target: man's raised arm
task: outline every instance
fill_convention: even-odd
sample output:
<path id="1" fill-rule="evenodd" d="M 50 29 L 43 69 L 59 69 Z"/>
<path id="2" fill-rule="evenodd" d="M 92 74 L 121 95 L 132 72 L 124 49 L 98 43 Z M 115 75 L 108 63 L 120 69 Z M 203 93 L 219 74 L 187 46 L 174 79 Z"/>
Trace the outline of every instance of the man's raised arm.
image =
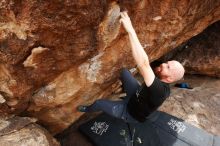
<path id="1" fill-rule="evenodd" d="M 129 17 L 127 13 L 128 12 L 121 12 L 121 17 L 120 21 L 123 25 L 126 31 L 128 32 L 129 38 L 131 45 L 132 50 L 132 54 L 137 64 L 141 74 L 143 77 L 145 82 L 148 87 L 153 83 L 155 76 L 155 75 L 150 65 L 150 63 L 147 55 L 140 43 L 140 41 L 139 41 L 136 33 L 133 27 Z"/>

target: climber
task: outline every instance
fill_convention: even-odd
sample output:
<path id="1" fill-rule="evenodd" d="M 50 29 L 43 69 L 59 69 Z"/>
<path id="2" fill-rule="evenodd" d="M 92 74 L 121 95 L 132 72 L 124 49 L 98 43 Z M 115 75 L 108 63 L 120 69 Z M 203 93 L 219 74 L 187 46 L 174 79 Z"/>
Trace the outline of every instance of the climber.
<path id="1" fill-rule="evenodd" d="M 82 112 L 93 112 L 102 111 L 114 117 L 122 119 L 126 122 L 144 122 L 148 116 L 156 110 L 165 100 L 169 96 L 170 92 L 169 83 L 171 83 L 181 79 L 185 73 L 183 66 L 179 62 L 174 60 L 163 63 L 153 69 L 151 68 L 148 56 L 145 52 L 139 41 L 136 33 L 133 27 L 127 12 L 121 12 L 121 16 L 120 21 L 123 25 L 128 34 L 131 46 L 132 52 L 133 57 L 135 61 L 140 72 L 144 79 L 144 83 L 140 86 L 137 81 L 131 74 L 128 70 L 124 69 L 122 70 L 120 78 L 122 82 L 123 89 L 126 93 L 126 97 L 122 100 L 112 101 L 105 99 L 96 100 L 94 103 L 88 106 L 80 105 L 77 109 Z"/>

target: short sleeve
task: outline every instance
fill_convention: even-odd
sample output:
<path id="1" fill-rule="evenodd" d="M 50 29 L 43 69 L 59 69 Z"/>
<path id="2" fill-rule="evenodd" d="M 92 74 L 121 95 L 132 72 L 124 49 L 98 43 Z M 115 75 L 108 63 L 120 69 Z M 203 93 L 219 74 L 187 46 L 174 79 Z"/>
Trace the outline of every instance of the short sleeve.
<path id="1" fill-rule="evenodd" d="M 157 106 L 161 105 L 164 101 L 170 94 L 170 89 L 169 84 L 165 83 L 161 81 L 156 77 L 155 78 L 151 86 L 147 88 L 149 89 L 148 90 L 151 96 L 149 96 L 149 102 L 155 106 Z"/>

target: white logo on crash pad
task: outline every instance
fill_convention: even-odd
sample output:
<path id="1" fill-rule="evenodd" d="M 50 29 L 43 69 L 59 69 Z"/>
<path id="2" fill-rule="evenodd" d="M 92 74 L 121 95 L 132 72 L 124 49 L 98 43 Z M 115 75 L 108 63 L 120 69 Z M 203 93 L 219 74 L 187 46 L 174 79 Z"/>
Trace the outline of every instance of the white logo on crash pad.
<path id="1" fill-rule="evenodd" d="M 105 132 L 106 132 L 109 126 L 107 123 L 103 122 L 94 122 L 93 127 L 92 125 L 91 130 L 95 133 L 99 135 L 102 135 L 104 131 Z"/>
<path id="2" fill-rule="evenodd" d="M 171 120 L 168 122 L 168 124 L 170 127 L 172 129 L 178 133 L 183 132 L 185 131 L 186 127 L 183 123 L 184 122 L 177 121 L 173 119 L 169 119 Z"/>

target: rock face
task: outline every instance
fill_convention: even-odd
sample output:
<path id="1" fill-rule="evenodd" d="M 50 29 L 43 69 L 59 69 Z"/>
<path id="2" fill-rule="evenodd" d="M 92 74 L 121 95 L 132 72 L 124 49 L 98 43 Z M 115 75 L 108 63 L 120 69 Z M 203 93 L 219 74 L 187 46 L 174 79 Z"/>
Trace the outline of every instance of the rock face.
<path id="1" fill-rule="evenodd" d="M 1 146 L 19 146 L 23 145 L 28 146 L 40 146 L 38 145 L 45 146 L 60 146 L 60 144 L 44 129 L 36 124 L 35 125 L 36 119 L 29 118 L 25 117 L 14 117 L 10 116 L 12 117 L 1 117 L 0 120 L 0 136 Z"/>
<path id="2" fill-rule="evenodd" d="M 201 33 L 198 35 L 192 38 L 167 54 L 162 58 L 165 60 L 170 60 L 174 59 L 179 61 L 183 64 L 185 68 L 187 73 L 194 74 L 199 74 L 211 76 L 220 78 L 220 25 L 220 21 L 218 21 L 210 26 Z"/>
<path id="3" fill-rule="evenodd" d="M 119 70 L 123 67 L 132 67 L 135 65 L 132 58 L 128 38 L 118 21 L 121 8 L 127 9 L 142 44 L 149 56 L 151 61 L 157 59 L 193 36 L 199 33 L 209 25 L 220 19 L 220 0 L 169 1 L 169 0 L 158 1 L 140 0 L 123 0 L 119 1 L 109 0 L 80 0 L 60 1 L 56 0 L 40 1 L 35 0 L 31 1 L 23 0 L 24 1 L 7 0 L 0 2 L 0 104 L 0 109 L 1 113 L 28 114 L 37 118 L 53 133 L 59 132 L 67 127 L 78 118 L 81 114 L 77 112 L 75 108 L 80 104 L 87 104 L 98 98 L 101 98 L 109 95 L 112 89 L 111 84 L 116 81 L 119 74 Z"/>

